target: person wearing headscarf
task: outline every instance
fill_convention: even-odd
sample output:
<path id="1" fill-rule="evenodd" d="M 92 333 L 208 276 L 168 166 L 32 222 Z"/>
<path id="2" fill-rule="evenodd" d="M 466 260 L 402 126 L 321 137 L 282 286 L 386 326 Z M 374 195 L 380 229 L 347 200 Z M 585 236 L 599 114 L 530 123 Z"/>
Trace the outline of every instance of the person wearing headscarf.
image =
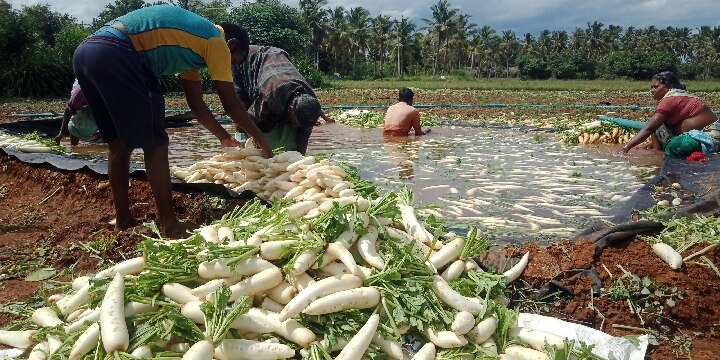
<path id="1" fill-rule="evenodd" d="M 320 104 L 310 85 L 291 62 L 288 54 L 282 49 L 269 46 L 250 45 L 248 50 L 240 62 L 232 66 L 235 89 L 239 97 L 245 104 L 249 114 L 268 140 L 273 149 L 281 148 L 285 151 L 297 151 L 305 155 L 312 129 L 321 116 L 327 122 L 334 122 L 322 112 Z M 244 141 L 244 134 L 239 131 L 235 138 Z"/>
<path id="2" fill-rule="evenodd" d="M 702 151 L 706 153 L 718 152 L 720 148 L 720 122 L 717 117 L 707 105 L 698 97 L 687 92 L 685 86 L 681 84 L 676 74 L 669 71 L 665 71 L 652 76 L 650 90 L 654 99 L 658 101 L 654 114 L 643 128 L 620 151 L 626 153 L 652 135 L 654 148 L 662 149 L 667 157 L 684 157 L 695 151 Z"/>

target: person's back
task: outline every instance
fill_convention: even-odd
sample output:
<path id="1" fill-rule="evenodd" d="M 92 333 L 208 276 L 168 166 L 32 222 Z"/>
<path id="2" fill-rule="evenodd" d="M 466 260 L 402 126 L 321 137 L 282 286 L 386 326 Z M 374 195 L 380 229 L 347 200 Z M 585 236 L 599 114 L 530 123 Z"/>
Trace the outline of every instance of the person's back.
<path id="1" fill-rule="evenodd" d="M 385 115 L 383 133 L 384 136 L 408 136 L 411 129 L 414 130 L 415 135 L 423 135 L 430 131 L 429 129 L 424 132 L 421 129 L 420 118 L 420 114 L 418 110 L 412 106 L 414 94 L 409 88 L 400 89 L 398 103 L 389 107 Z"/>

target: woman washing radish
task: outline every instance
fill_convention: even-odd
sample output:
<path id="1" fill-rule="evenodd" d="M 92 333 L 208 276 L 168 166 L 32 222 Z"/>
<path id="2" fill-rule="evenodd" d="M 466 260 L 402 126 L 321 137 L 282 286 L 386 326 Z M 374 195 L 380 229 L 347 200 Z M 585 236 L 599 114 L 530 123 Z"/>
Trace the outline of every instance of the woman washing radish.
<path id="1" fill-rule="evenodd" d="M 651 92 L 654 99 L 659 101 L 655 113 L 648 121 L 644 128 L 620 150 L 623 154 L 652 136 L 654 149 L 663 150 L 666 156 L 673 157 L 684 157 L 695 151 L 702 151 L 706 153 L 718 152 L 720 148 L 720 122 L 712 111 L 700 98 L 687 92 L 684 85 L 680 84 L 677 75 L 669 71 L 664 71 L 653 76 L 651 82 Z"/>

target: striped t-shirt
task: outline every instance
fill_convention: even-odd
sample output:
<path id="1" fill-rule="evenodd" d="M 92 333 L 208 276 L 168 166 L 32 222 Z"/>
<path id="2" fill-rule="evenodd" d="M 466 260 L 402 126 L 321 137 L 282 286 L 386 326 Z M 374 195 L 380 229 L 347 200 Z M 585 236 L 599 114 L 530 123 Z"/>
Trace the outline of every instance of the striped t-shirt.
<path id="1" fill-rule="evenodd" d="M 156 5 L 135 10 L 112 21 L 107 24 L 117 21 L 124 25 L 134 48 L 143 58 L 148 67 L 157 75 L 167 75 L 179 73 L 181 78 L 191 80 L 200 80 L 199 69 L 207 67 L 211 78 L 218 81 L 232 82 L 230 52 L 225 40 L 222 28 L 215 25 L 210 21 L 194 13 L 176 6 L 168 5 Z"/>

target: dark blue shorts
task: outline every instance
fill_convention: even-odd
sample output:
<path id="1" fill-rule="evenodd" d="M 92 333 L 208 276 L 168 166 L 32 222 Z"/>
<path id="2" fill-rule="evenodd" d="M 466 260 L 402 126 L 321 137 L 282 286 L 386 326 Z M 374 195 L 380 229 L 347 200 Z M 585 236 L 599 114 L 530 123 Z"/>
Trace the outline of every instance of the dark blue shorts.
<path id="1" fill-rule="evenodd" d="M 78 46 L 73 57 L 73 65 L 76 77 L 96 121 L 103 140 L 109 142 L 119 138 L 124 147 L 129 149 L 154 147 L 169 144 L 168 134 L 165 129 L 164 112 L 165 108 L 164 97 L 160 89 L 159 80 L 143 63 L 140 56 L 134 51 L 130 42 L 112 38 L 90 37 Z"/>

